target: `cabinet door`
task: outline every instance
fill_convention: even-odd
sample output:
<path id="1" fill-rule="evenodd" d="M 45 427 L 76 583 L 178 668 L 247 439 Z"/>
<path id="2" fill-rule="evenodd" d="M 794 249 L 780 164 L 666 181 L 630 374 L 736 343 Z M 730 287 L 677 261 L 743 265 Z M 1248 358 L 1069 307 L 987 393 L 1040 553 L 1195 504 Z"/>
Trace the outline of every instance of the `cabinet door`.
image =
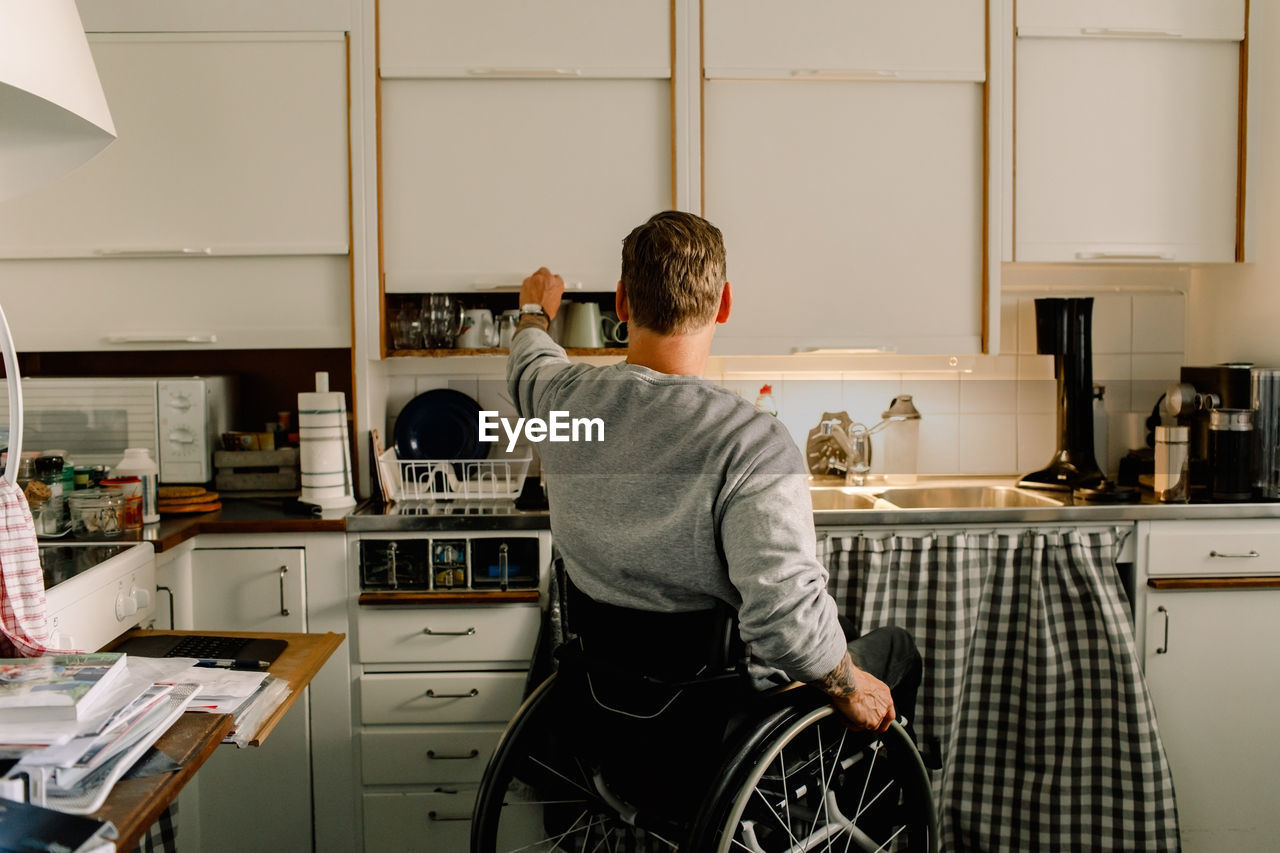
<path id="1" fill-rule="evenodd" d="M 301 31 L 308 30 L 346 31 L 351 29 L 351 0 L 225 0 L 76 0 L 85 32 L 272 31 L 277 30 Z"/>
<path id="2" fill-rule="evenodd" d="M 1150 37 L 1183 37 L 1241 39 L 1244 33 L 1246 0 L 1126 0 L 1120 3 L 1113 0 L 1017 0 L 1017 25 L 1019 35 L 1104 35 Z"/>
<path id="3" fill-rule="evenodd" d="M 712 81 L 705 86 L 705 212 L 725 233 L 728 273 L 736 297 L 729 322 L 718 329 L 713 350 L 719 354 L 788 353 L 809 348 L 868 348 L 917 353 L 973 353 L 981 350 L 983 285 L 983 87 L 973 83 Z"/>
<path id="4" fill-rule="evenodd" d="M 704 0 L 704 64 L 707 78 L 774 76 L 792 77 L 861 75 L 885 77 L 980 80 L 985 78 L 985 0 L 900 0 L 894 4 L 868 0 L 807 0 L 801 3 L 778 0 Z"/>
<path id="5" fill-rule="evenodd" d="M 198 775 L 200 851 L 260 850 L 275 853 L 309 853 L 312 849 L 312 783 L 310 765 L 309 698 L 300 698 L 271 733 L 263 748 L 217 749 Z M 197 549 L 192 554 L 194 628 L 198 630 L 296 632 L 306 631 L 303 548 L 261 548 Z"/>
<path id="6" fill-rule="evenodd" d="M 670 0 L 634 0 L 624 3 L 601 3 L 596 0 L 541 0 L 535 4 L 522 0 L 382 0 L 379 4 L 379 67 L 382 78 L 442 76 L 480 77 L 530 73 L 551 76 L 669 76 L 671 57 L 670 37 L 672 8 Z"/>
<path id="7" fill-rule="evenodd" d="M 421 80 L 385 82 L 382 87 L 382 186 L 384 267 L 388 292 L 464 291 L 514 285 L 543 264 L 586 289 L 613 291 L 619 276 L 621 239 L 638 223 L 672 204 L 671 120 L 669 80 Z"/>
<path id="8" fill-rule="evenodd" d="M 343 35 L 251 34 L 94 35 L 90 43 L 119 137 L 91 162 L 40 192 L 0 204 L 0 257 L 19 258 L 244 255 L 346 254 L 348 250 L 346 47 Z"/>
<path id="9" fill-rule="evenodd" d="M 1015 261 L 1135 260 L 1189 262 L 1230 262 L 1235 259 L 1240 51 L 1236 42 L 1150 40 L 1019 38 L 1017 47 Z"/>
<path id="10" fill-rule="evenodd" d="M 1145 672 L 1175 784 L 1184 853 L 1272 851 L 1280 832 L 1280 816 L 1275 807 L 1275 768 L 1280 762 L 1280 742 L 1269 729 L 1270 710 L 1280 703 L 1280 668 L 1275 665 L 1275 650 L 1280 647 L 1280 589 L 1149 591 L 1147 596 Z"/>

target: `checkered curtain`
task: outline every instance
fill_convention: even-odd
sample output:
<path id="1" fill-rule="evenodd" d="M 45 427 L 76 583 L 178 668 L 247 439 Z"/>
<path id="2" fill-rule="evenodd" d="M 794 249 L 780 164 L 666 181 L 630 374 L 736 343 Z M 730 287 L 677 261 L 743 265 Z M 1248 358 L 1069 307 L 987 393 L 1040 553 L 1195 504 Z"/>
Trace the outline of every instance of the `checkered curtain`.
<path id="1" fill-rule="evenodd" d="M 925 662 L 915 724 L 926 761 L 932 767 L 945 851 L 1162 851 L 1179 849 L 1173 784 L 1134 645 L 1127 601 L 1115 563 L 1123 532 L 1109 529 L 832 537 L 819 544 L 831 576 L 831 589 L 844 612 L 862 632 L 883 624 L 898 624 L 913 633 Z"/>

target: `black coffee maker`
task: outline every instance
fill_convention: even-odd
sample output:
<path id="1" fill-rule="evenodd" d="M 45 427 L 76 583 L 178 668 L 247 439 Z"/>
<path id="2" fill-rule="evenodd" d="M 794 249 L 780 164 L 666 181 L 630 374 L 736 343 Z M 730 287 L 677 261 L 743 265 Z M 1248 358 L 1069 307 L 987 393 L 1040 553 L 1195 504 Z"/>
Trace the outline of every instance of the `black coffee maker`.
<path id="1" fill-rule="evenodd" d="M 1023 487 L 1069 491 L 1098 489 L 1105 481 L 1095 457 L 1092 411 L 1092 363 L 1091 318 L 1093 298 L 1039 298 L 1035 300 L 1037 340 L 1037 353 L 1054 355 L 1054 367 L 1057 384 L 1057 448 L 1048 466 L 1023 477 L 1018 485 Z"/>

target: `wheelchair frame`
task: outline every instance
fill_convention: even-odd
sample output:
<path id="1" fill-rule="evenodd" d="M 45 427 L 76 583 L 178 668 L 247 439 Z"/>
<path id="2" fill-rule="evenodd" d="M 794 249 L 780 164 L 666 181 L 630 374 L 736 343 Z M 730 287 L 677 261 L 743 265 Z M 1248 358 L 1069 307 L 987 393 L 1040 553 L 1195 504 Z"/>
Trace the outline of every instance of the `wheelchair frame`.
<path id="1" fill-rule="evenodd" d="M 541 718 L 555 711 L 557 691 L 570 695 L 564 673 L 549 677 L 530 695 L 509 724 L 491 757 L 478 791 L 472 820 L 471 853 L 507 851 L 597 850 L 792 853 L 814 850 L 869 851 L 883 850 L 938 851 L 938 822 L 928 775 L 910 734 L 897 722 L 883 735 L 850 731 L 820 692 L 801 688 L 760 695 L 760 704 L 726 744 L 725 756 L 691 822 L 677 823 L 635 807 L 614 793 L 600 771 L 585 767 L 579 755 L 561 755 L 569 761 L 554 769 L 534 755 L 555 728 L 555 720 Z M 560 807 L 571 815 L 552 832 L 538 802 L 521 799 L 515 792 L 527 782 L 521 775 L 547 777 L 560 791 L 548 808 Z M 561 797 L 565 790 L 577 797 L 572 804 Z"/>

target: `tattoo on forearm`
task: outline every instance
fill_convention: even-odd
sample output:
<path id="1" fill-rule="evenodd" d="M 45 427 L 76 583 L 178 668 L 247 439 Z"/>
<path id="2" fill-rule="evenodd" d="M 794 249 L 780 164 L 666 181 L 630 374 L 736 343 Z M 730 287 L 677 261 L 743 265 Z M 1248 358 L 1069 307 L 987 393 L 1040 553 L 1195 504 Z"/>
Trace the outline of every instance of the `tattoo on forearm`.
<path id="1" fill-rule="evenodd" d="M 853 695 L 858 689 L 854 678 L 854 667 L 850 656 L 847 652 L 842 660 L 831 672 L 819 679 L 818 684 L 829 695 L 837 697 L 845 697 Z"/>

